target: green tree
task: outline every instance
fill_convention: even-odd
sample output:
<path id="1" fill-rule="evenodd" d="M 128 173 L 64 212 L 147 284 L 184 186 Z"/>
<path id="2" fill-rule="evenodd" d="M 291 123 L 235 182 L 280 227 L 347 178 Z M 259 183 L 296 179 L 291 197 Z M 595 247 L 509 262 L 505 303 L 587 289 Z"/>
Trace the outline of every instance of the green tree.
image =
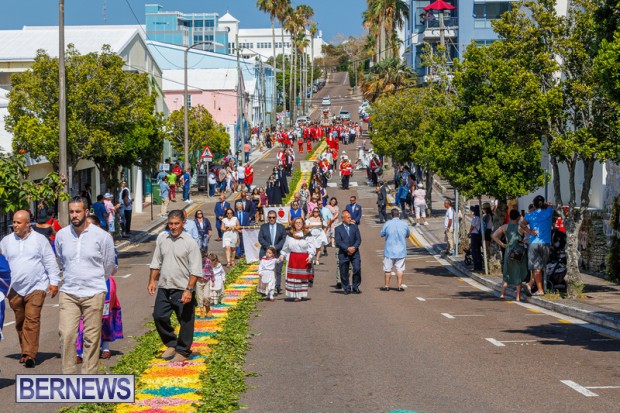
<path id="1" fill-rule="evenodd" d="M 64 187 L 62 182 L 57 173 L 51 173 L 41 180 L 37 182 L 29 181 L 28 178 L 29 171 L 27 166 L 25 156 L 21 154 L 14 154 L 12 155 L 0 154 L 0 180 L 2 184 L 0 187 L 0 211 L 5 214 L 14 212 L 21 209 L 29 209 L 31 201 L 36 203 L 37 208 L 46 208 L 54 205 L 57 200 L 65 201 L 69 199 L 69 193 L 62 192 Z"/>
<path id="2" fill-rule="evenodd" d="M 223 154 L 227 154 L 230 144 L 230 138 L 223 125 L 219 124 L 213 120 L 212 116 L 204 106 L 198 105 L 193 107 L 188 111 L 189 149 L 190 154 L 198 151 L 202 151 L 207 144 L 214 153 Z M 184 111 L 180 109 L 172 112 L 167 120 L 166 125 L 167 137 L 178 151 L 182 150 L 184 142 Z"/>
<path id="3" fill-rule="evenodd" d="M 392 58 L 377 63 L 365 77 L 361 87 L 364 97 L 373 103 L 379 96 L 386 94 L 393 93 L 398 90 L 415 86 L 417 81 L 417 77 L 415 73 L 406 63 L 396 58 Z"/>
<path id="4" fill-rule="evenodd" d="M 121 166 L 130 166 L 159 156 L 162 148 L 161 119 L 155 112 L 155 99 L 147 74 L 140 74 L 124 71 L 124 60 L 105 45 L 101 52 L 82 55 L 69 44 L 66 65 L 67 87 L 67 163 L 74 168 L 80 159 L 92 159 L 99 169 L 109 189 L 115 187 L 118 171 Z M 34 158 L 45 156 L 58 172 L 58 58 L 52 58 L 40 49 L 31 70 L 12 76 L 13 89 L 10 93 L 9 114 L 7 118 L 7 129 L 14 134 L 13 151 L 26 151 Z"/>
<path id="5" fill-rule="evenodd" d="M 566 220 L 567 237 L 569 296 L 575 296 L 579 291 L 580 283 L 578 237 L 583 215 L 590 203 L 590 192 L 595 162 L 618 161 L 620 157 L 620 149 L 618 135 L 618 104 L 609 98 L 596 70 L 596 57 L 600 34 L 597 30 L 595 15 L 596 5 L 593 0 L 579 0 L 569 3 L 566 16 L 557 16 L 554 0 L 545 0 L 534 3 L 526 3 L 524 11 L 515 9 L 503 16 L 494 27 L 518 64 L 537 76 L 540 88 L 558 104 L 549 105 L 548 127 L 543 135 L 548 137 L 551 154 L 568 168 L 570 194 L 568 202 L 569 210 Z M 577 208 L 576 177 L 578 161 L 584 165 L 583 182 Z M 556 192 L 556 203 L 562 203 L 558 188 L 554 185 Z"/>

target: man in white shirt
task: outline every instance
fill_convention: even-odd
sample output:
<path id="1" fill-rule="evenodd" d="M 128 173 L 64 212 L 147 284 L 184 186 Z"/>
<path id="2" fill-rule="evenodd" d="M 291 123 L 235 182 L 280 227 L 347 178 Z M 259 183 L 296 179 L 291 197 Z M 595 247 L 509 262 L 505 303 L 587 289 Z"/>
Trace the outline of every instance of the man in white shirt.
<path id="1" fill-rule="evenodd" d="M 6 236 L 0 242 L 0 247 L 12 270 L 12 279 L 11 288 L 8 294 L 9 303 L 15 314 L 15 325 L 19 338 L 21 349 L 21 356 L 19 362 L 24 364 L 27 368 L 35 367 L 39 344 L 41 312 L 49 285 L 58 286 L 60 279 L 60 271 L 49 241 L 46 237 L 32 230 L 30 223 L 30 215 L 27 211 L 21 210 L 15 213 L 13 217 L 13 233 Z M 52 298 L 57 294 L 51 292 Z"/>
<path id="2" fill-rule="evenodd" d="M 245 170 L 245 168 L 241 162 L 240 161 L 237 167 L 237 182 L 239 186 L 240 184 L 240 188 L 244 188 Z"/>
<path id="3" fill-rule="evenodd" d="M 97 373 L 104 301 L 107 292 L 106 279 L 116 272 L 114 242 L 112 237 L 96 225 L 91 225 L 87 219 L 86 199 L 77 196 L 69 202 L 70 225 L 61 229 L 57 234 L 55 243 L 59 261 L 63 270 L 63 284 L 60 289 L 59 304 L 59 331 L 63 374 L 78 374 L 76 359 L 76 342 L 80 317 L 83 316 L 84 332 L 84 340 L 82 374 L 93 374 Z M 50 286 L 49 291 L 53 296 L 58 290 L 58 286 Z"/>
<path id="4" fill-rule="evenodd" d="M 450 200 L 446 199 L 444 202 L 444 207 L 446 208 L 446 212 L 444 220 L 444 228 L 445 240 L 447 244 L 446 255 L 450 255 L 454 250 L 455 243 L 454 225 L 454 209 L 452 208 L 452 204 Z"/>
<path id="5" fill-rule="evenodd" d="M 130 192 L 127 186 L 126 181 L 121 181 L 121 189 L 119 195 L 119 202 L 121 206 L 121 210 L 122 218 L 124 223 L 123 227 L 125 233 L 121 234 L 125 237 L 130 237 L 131 233 L 131 226 L 133 205 L 133 201 L 130 196 Z"/>

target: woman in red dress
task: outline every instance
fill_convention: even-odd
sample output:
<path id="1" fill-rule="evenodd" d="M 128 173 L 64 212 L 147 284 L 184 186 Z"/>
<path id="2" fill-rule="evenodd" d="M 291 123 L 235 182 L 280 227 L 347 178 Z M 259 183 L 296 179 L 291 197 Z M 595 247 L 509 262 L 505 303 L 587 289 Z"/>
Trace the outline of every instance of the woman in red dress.
<path id="1" fill-rule="evenodd" d="M 287 266 L 285 287 L 286 289 L 286 296 L 297 302 L 307 299 L 309 283 L 313 280 L 313 269 L 312 264 L 315 252 L 314 244 L 302 218 L 298 217 L 291 222 L 291 228 L 281 252 L 280 261 L 287 259 Z"/>

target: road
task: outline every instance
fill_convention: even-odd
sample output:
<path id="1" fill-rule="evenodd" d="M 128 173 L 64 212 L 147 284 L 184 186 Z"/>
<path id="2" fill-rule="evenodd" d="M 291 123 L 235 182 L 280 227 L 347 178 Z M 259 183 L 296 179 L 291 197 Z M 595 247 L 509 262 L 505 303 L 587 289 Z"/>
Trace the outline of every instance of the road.
<path id="1" fill-rule="evenodd" d="M 423 241 L 414 239 L 409 246 L 405 277 L 406 291 L 379 291 L 383 283 L 381 226 L 377 223 L 374 191 L 365 184 L 364 176 L 358 172 L 351 181 L 358 183 L 347 192 L 330 186 L 328 195 L 337 197 L 341 210 L 351 194 L 356 194 L 364 210 L 362 225 L 362 295 L 344 295 L 335 288 L 335 249 L 328 248 L 328 256 L 322 258 L 308 302 L 296 303 L 285 301 L 281 295 L 274 303 L 260 302 L 257 316 L 252 319 L 251 349 L 246 360 L 246 371 L 258 374 L 248 378 L 249 389 L 240 401 L 252 412 L 388 412 L 393 410 L 423 412 L 617 412 L 620 404 L 619 340 L 573 324 L 570 320 L 527 304 L 501 300 L 472 281 L 453 274 L 447 262 L 423 249 Z M 321 93 L 332 96 L 332 105 L 337 105 L 335 96 L 345 96 L 344 74 L 335 74 Z M 359 103 L 343 99 L 343 107 L 356 115 Z"/>

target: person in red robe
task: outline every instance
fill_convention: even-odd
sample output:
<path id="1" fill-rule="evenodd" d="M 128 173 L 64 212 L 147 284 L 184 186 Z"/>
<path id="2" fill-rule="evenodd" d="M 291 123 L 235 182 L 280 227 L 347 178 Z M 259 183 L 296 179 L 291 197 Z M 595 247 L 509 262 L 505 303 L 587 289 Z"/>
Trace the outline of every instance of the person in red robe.
<path id="1" fill-rule="evenodd" d="M 252 183 L 253 185 L 254 173 L 253 167 L 251 164 L 247 163 L 245 167 L 245 171 L 244 184 L 245 184 L 248 191 L 250 191 L 251 187 Z"/>

